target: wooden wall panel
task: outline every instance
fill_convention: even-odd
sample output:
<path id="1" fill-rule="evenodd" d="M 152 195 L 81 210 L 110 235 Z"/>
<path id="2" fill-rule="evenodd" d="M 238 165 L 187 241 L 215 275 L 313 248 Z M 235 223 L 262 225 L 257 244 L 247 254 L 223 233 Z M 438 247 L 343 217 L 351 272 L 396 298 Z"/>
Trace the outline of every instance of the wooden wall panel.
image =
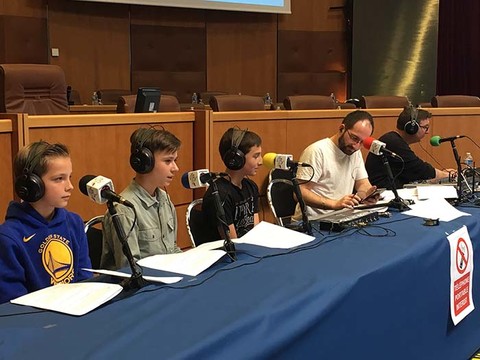
<path id="1" fill-rule="evenodd" d="M 344 25 L 343 6 L 346 0 L 322 0 L 318 1 L 306 0 L 292 0 L 291 5 L 292 15 L 279 15 L 279 22 L 278 26 L 280 30 L 313 31 L 344 31 Z"/>
<path id="2" fill-rule="evenodd" d="M 0 184 L 3 190 L 0 193 L 0 223 L 3 223 L 5 216 L 8 203 L 14 199 L 13 172 L 12 166 L 15 146 L 15 138 L 13 132 L 12 121 L 2 118 L 0 121 L 0 171 L 1 175 L 0 180 Z"/>
<path id="3" fill-rule="evenodd" d="M 8 0 L 0 0 L 0 14 L 5 15 L 18 16 L 22 16 L 36 18 L 46 18 L 47 13 L 46 8 L 48 0 L 14 0 L 16 1 Z"/>
<path id="4" fill-rule="evenodd" d="M 202 28 L 205 28 L 205 10 L 169 7 L 147 6 L 139 6 L 131 5 L 131 23 L 138 25 L 156 25 L 176 27 L 198 28 L 200 32 Z"/>
<path id="5" fill-rule="evenodd" d="M 297 0 L 292 2 L 292 16 L 283 15 L 279 16 L 278 35 L 278 86 L 279 100 L 282 101 L 287 95 L 314 94 L 328 95 L 333 92 L 341 102 L 347 98 L 347 52 L 342 0 L 332 1 L 319 1 Z"/>
<path id="6" fill-rule="evenodd" d="M 205 91 L 206 85 L 205 10 L 159 7 L 131 6 L 131 46 L 132 68 L 132 90 L 142 86 L 155 86 L 169 92 L 174 92 L 181 103 L 190 102 L 193 92 Z"/>
<path id="7" fill-rule="evenodd" d="M 92 92 L 99 89 L 130 89 L 130 70 L 129 9 L 128 5 L 106 4 L 58 0 L 49 0 L 49 27 L 50 47 L 58 48 L 60 52 L 60 57 L 50 57 L 50 63 L 58 65 L 64 69 L 67 83 L 80 92 L 81 97 L 84 103 L 90 103 Z"/>
<path id="8" fill-rule="evenodd" d="M 205 90 L 205 33 L 204 28 L 190 27 L 180 27 L 145 25 L 131 25 L 132 87 L 151 86 L 159 87 L 163 90 L 174 91 L 180 102 L 190 102 L 193 92 L 199 92 Z"/>
<path id="9" fill-rule="evenodd" d="M 6 17 L 2 15 L 0 15 L 0 58 L 0 62 L 5 62 L 5 58 L 6 58 L 5 54 L 6 50 L 5 41 L 5 19 Z"/>
<path id="10" fill-rule="evenodd" d="M 279 94 L 279 102 L 282 102 L 285 97 L 292 95 L 309 95 L 316 94 L 329 96 L 332 92 L 340 102 L 346 98 L 346 74 L 339 72 L 284 72 L 278 74 Z"/>
<path id="11" fill-rule="evenodd" d="M 207 90 L 223 91 L 248 95 L 264 96 L 268 91 L 275 102 L 276 99 L 277 45 L 277 15 L 267 14 L 242 13 L 215 11 L 207 13 Z"/>
<path id="12" fill-rule="evenodd" d="M 47 26 L 46 5 L 44 1 L 32 0 L 20 0 L 16 1 L 0 0 L 0 63 L 48 63 L 48 43 Z"/>
<path id="13" fill-rule="evenodd" d="M 3 47 L 3 57 L 0 62 L 7 63 L 27 63 L 48 64 L 47 20 L 44 18 L 37 18 L 21 16 L 0 16 L 1 21 L 3 26 L 4 34 L 2 34 L 3 41 L 1 46 Z"/>

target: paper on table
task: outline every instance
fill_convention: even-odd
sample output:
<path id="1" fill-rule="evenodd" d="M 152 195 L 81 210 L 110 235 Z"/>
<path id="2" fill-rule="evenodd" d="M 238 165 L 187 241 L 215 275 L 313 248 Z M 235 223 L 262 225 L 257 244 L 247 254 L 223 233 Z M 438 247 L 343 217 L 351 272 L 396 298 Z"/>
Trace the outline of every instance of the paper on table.
<path id="1" fill-rule="evenodd" d="M 152 276 L 148 276 L 142 275 L 143 279 L 144 279 L 151 282 L 159 282 L 161 283 L 170 284 L 178 282 L 184 278 L 182 277 L 164 277 Z M 122 273 L 124 272 L 102 269 L 93 269 L 83 268 L 83 270 L 89 271 L 95 273 L 108 275 L 120 277 L 125 278 L 130 278 L 132 274 Z"/>
<path id="2" fill-rule="evenodd" d="M 409 200 L 418 201 L 417 190 L 416 188 L 402 188 L 397 191 L 400 198 L 405 200 Z M 383 197 L 383 201 L 387 202 L 394 199 L 395 197 L 393 191 L 389 190 L 382 192 Z"/>
<path id="3" fill-rule="evenodd" d="M 287 249 L 305 244 L 315 239 L 315 237 L 263 221 L 262 221 L 246 234 L 234 242 L 258 245 L 265 247 Z"/>
<path id="4" fill-rule="evenodd" d="M 78 316 L 84 315 L 113 298 L 124 289 L 118 284 L 114 284 L 95 282 L 85 282 L 83 283 L 60 284 L 42 289 L 22 296 L 12 300 L 11 303 L 45 309 Z"/>
<path id="5" fill-rule="evenodd" d="M 444 199 L 442 198 L 431 198 L 431 199 L 420 201 L 413 205 L 409 205 L 411 210 L 403 212 L 403 214 L 413 216 L 424 218 L 435 219 L 437 218 L 441 221 L 447 222 L 455 219 L 462 216 L 470 216 L 470 214 L 457 210 Z"/>
<path id="6" fill-rule="evenodd" d="M 193 248 L 195 249 L 180 253 L 156 255 L 144 258 L 138 261 L 137 263 L 142 266 L 154 269 L 172 272 L 192 276 L 196 276 L 208 268 L 226 254 L 226 252 L 222 250 L 214 250 Z"/>
<path id="7" fill-rule="evenodd" d="M 421 200 L 433 198 L 443 198 L 448 199 L 446 198 L 454 199 L 458 197 L 458 195 L 455 186 L 439 185 L 433 185 L 429 186 L 421 186 L 417 188 L 418 199 Z"/>

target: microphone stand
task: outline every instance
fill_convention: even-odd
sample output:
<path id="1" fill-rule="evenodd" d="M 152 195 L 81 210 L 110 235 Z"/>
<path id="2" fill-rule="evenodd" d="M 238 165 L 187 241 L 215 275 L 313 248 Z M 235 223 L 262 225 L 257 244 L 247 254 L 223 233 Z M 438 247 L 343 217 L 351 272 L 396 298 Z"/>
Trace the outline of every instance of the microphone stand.
<path id="1" fill-rule="evenodd" d="M 302 222 L 303 232 L 309 234 L 309 235 L 313 235 L 312 228 L 311 224 L 308 218 L 306 211 L 306 206 L 302 195 L 300 190 L 298 181 L 296 177 L 298 167 L 297 163 L 291 167 L 292 173 L 292 181 L 294 193 L 296 197 L 300 207 L 302 215 Z"/>
<path id="2" fill-rule="evenodd" d="M 410 209 L 406 202 L 401 198 L 400 197 L 396 188 L 394 177 L 389 163 L 386 155 L 383 151 L 381 154 L 382 162 L 386 170 L 389 181 L 391 185 L 392 191 L 394 194 L 395 198 L 388 203 L 388 207 L 390 207 L 396 209 L 400 211 L 405 211 Z"/>
<path id="3" fill-rule="evenodd" d="M 212 186 L 213 191 L 212 192 L 212 196 L 214 197 L 214 201 L 216 210 L 217 220 L 220 226 L 222 231 L 225 238 L 224 243 L 224 248 L 230 258 L 234 261 L 236 260 L 236 253 L 235 246 L 232 240 L 231 240 L 229 227 L 226 222 L 226 218 L 224 209 L 222 205 L 217 184 L 212 178 L 208 182 L 210 186 Z"/>
<path id="4" fill-rule="evenodd" d="M 463 198 L 462 181 L 462 176 L 461 159 L 458 153 L 454 139 L 451 139 L 450 142 L 455 160 L 457 165 L 457 196 L 458 198 L 456 202 L 457 205 L 461 204 Z"/>
<path id="5" fill-rule="evenodd" d="M 132 274 L 130 278 L 122 281 L 121 285 L 125 290 L 140 289 L 148 283 L 143 278 L 141 269 L 136 263 L 131 252 L 131 250 L 127 241 L 125 232 L 118 218 L 117 212 L 113 203 L 110 199 L 107 203 L 107 207 L 112 219 L 113 224 L 117 235 L 122 245 L 122 250 L 124 254 L 127 258 Z"/>

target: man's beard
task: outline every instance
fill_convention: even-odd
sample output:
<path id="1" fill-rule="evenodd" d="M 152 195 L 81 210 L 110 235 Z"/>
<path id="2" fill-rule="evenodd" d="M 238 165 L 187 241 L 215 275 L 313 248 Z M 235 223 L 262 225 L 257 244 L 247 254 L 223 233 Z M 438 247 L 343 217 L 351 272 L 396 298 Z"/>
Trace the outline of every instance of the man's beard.
<path id="1" fill-rule="evenodd" d="M 347 155 L 351 155 L 357 150 L 352 147 L 353 146 L 346 145 L 345 139 L 344 138 L 346 133 L 346 129 L 340 137 L 339 136 L 338 145 L 339 149 Z"/>

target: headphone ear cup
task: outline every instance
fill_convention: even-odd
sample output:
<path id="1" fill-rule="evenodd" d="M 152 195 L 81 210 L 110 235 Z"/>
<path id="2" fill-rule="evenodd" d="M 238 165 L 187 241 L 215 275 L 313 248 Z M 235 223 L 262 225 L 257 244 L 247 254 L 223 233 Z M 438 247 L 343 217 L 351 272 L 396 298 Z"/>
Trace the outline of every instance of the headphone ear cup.
<path id="1" fill-rule="evenodd" d="M 227 151 L 222 159 L 226 167 L 231 170 L 240 170 L 245 164 L 245 156 L 242 151 L 237 148 L 233 147 Z"/>
<path id="2" fill-rule="evenodd" d="M 141 174 L 145 174 L 150 172 L 153 170 L 155 163 L 155 159 L 152 152 L 146 147 L 142 147 L 135 150 L 135 152 L 131 154 L 130 159 L 130 164 L 134 171 Z"/>
<path id="3" fill-rule="evenodd" d="M 419 128 L 419 125 L 417 121 L 418 114 L 418 110 L 412 105 L 411 104 L 409 108 L 410 110 L 410 120 L 405 124 L 404 129 L 404 130 L 407 134 L 414 135 L 418 132 Z"/>
<path id="4" fill-rule="evenodd" d="M 418 132 L 419 128 L 419 126 L 417 122 L 415 121 L 410 121 L 405 124 L 404 129 L 407 134 L 414 135 Z"/>
<path id="5" fill-rule="evenodd" d="M 18 196 L 23 200 L 27 202 L 35 202 L 41 199 L 45 192 L 45 187 L 42 179 L 37 175 L 33 173 L 28 173 L 21 176 L 15 180 L 15 191 Z"/>

